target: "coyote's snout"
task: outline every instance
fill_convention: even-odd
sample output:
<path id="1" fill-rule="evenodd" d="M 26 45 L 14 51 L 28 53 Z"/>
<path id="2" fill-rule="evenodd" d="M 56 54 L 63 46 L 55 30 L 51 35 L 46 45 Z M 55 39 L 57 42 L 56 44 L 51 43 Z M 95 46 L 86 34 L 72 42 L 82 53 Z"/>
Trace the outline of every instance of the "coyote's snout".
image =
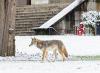
<path id="1" fill-rule="evenodd" d="M 32 40 L 29 46 L 33 45 L 33 44 L 37 46 L 37 48 L 41 49 L 43 51 L 42 60 L 43 61 L 45 56 L 46 57 L 47 57 L 48 49 L 48 48 L 52 49 L 54 54 L 55 54 L 55 59 L 57 54 L 56 52 L 58 49 L 58 51 L 61 55 L 63 59 L 64 62 L 65 60 L 68 56 L 68 52 L 67 52 L 65 47 L 63 43 L 59 40 L 45 40 L 47 41 L 40 40 L 36 38 L 32 38 Z"/>

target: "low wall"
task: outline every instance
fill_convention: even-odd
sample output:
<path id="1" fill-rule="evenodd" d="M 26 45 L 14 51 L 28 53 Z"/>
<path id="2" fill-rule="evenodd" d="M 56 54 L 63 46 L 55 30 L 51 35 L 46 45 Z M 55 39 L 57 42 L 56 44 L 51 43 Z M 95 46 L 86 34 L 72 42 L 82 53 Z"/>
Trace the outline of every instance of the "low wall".
<path id="1" fill-rule="evenodd" d="M 54 40 L 52 39 L 57 40 L 61 40 L 64 44 L 65 45 L 67 50 L 68 50 L 69 55 L 78 55 L 82 56 L 87 55 L 100 55 L 100 36 L 16 36 L 15 39 L 16 39 L 15 43 L 16 47 L 16 51 L 17 51 L 30 54 L 32 53 L 36 53 L 37 51 L 41 51 L 33 45 L 34 46 L 29 47 L 29 45 L 31 42 L 31 38 L 35 38 L 33 37 L 43 40 Z"/>

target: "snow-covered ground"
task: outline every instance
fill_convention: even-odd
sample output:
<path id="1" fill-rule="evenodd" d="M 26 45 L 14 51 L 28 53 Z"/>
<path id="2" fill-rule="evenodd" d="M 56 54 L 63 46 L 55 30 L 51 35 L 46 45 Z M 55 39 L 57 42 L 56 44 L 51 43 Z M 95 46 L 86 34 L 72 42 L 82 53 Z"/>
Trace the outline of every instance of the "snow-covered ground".
<path id="1" fill-rule="evenodd" d="M 78 59 L 73 57 L 74 56 L 93 56 L 100 55 L 100 44 L 99 46 L 100 40 L 100 36 L 71 36 L 67 35 L 69 36 L 63 35 L 65 36 L 17 36 L 15 37 L 16 41 L 15 40 L 16 50 L 16 56 L 14 57 L 0 57 L 0 73 L 99 73 L 100 71 L 100 63 L 99 59 L 98 61 L 82 61 L 82 59 L 78 60 L 79 58 Z M 33 37 L 43 40 L 50 40 L 54 39 L 61 40 L 64 44 L 65 45 L 68 52 L 69 56 L 68 60 L 63 62 L 62 60 L 61 62 L 61 58 L 59 54 L 57 59 L 58 61 L 53 62 L 49 62 L 46 60 L 43 62 L 39 60 L 41 60 L 41 56 L 42 52 L 37 47 L 33 45 L 34 46 L 29 47 L 29 45 L 31 42 L 31 38 L 35 38 Z M 48 60 L 51 59 L 52 59 L 52 55 L 50 52 L 48 55 Z M 59 60 L 60 58 L 60 62 Z"/>
<path id="2" fill-rule="evenodd" d="M 98 61 L 73 61 L 59 62 L 53 62 L 49 63 L 49 62 L 42 63 L 38 62 L 26 61 L 23 62 L 23 61 L 19 62 L 0 62 L 0 73 L 100 73 L 100 62 Z"/>

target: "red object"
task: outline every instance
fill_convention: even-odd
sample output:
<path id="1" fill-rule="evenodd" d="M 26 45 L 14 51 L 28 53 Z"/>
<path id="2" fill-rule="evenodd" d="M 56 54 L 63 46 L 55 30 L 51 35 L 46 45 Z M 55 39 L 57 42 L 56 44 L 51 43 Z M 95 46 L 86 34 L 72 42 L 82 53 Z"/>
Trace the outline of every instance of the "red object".
<path id="1" fill-rule="evenodd" d="M 85 35 L 84 29 L 84 25 L 82 24 L 80 24 L 80 26 L 76 28 L 76 34 L 82 36 L 84 33 Z"/>

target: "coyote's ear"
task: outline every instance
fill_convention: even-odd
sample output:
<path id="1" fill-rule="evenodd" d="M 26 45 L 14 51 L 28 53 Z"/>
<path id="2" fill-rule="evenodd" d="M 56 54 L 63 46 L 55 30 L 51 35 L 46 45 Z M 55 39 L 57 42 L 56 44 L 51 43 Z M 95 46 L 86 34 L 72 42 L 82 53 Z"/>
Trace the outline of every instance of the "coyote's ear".
<path id="1" fill-rule="evenodd" d="M 36 40 L 35 36 L 34 38 L 31 39 Z"/>
<path id="2" fill-rule="evenodd" d="M 31 39 L 33 39 L 32 36 Z"/>

